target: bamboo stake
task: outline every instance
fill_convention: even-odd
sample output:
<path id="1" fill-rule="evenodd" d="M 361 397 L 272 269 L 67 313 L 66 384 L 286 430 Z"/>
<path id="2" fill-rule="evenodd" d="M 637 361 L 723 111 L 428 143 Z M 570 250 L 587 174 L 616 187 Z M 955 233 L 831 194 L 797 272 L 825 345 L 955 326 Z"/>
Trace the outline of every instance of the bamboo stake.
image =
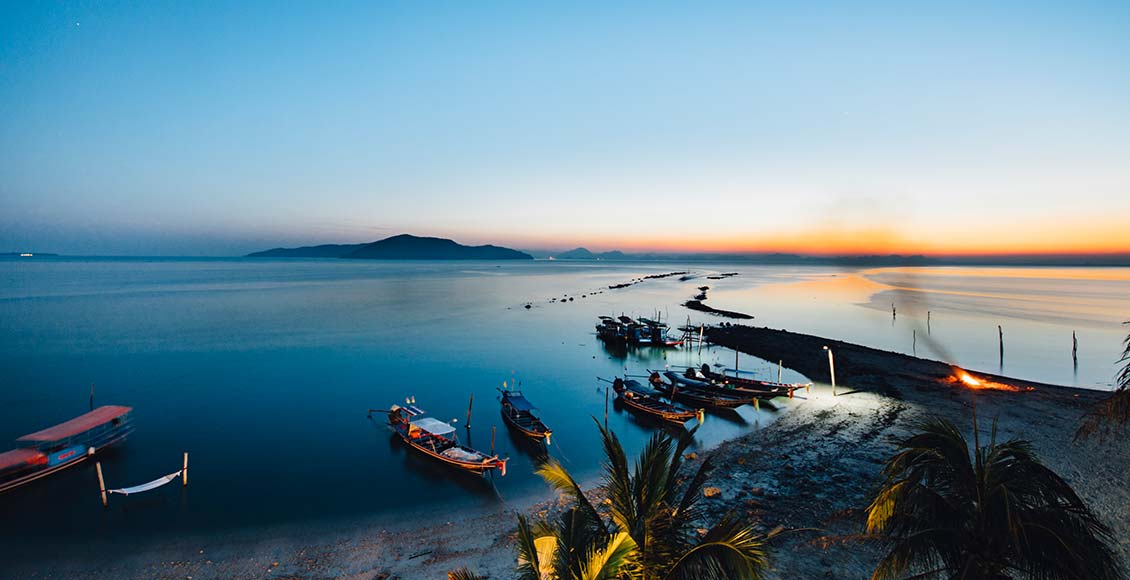
<path id="1" fill-rule="evenodd" d="M 1001 325 L 998 325 L 999 345 L 1000 366 L 1003 370 L 1003 358 L 1004 354 L 1003 335 L 1003 329 Z"/>
<path id="2" fill-rule="evenodd" d="M 101 498 L 104 507 L 108 507 L 108 502 L 106 490 L 104 482 L 103 474 L 100 462 L 96 462 L 96 470 L 99 483 Z"/>
<path id="3" fill-rule="evenodd" d="M 605 394 L 604 423 L 606 430 L 608 425 L 609 405 L 609 389 L 606 385 Z"/>
<path id="4" fill-rule="evenodd" d="M 182 487 L 187 486 L 188 472 L 188 452 L 184 452 L 183 458 L 182 477 Z"/>

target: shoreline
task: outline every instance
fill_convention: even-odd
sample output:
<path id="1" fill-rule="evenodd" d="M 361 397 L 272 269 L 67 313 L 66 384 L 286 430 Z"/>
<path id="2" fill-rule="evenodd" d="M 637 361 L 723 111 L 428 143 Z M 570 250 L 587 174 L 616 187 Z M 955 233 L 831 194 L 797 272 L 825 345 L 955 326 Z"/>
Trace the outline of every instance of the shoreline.
<path id="1" fill-rule="evenodd" d="M 810 393 L 797 392 L 797 403 L 770 424 L 712 448 L 717 466 L 708 484 L 721 490 L 718 496 L 703 499 L 706 525 L 734 510 L 766 531 L 781 526 L 791 530 L 814 529 L 785 534 L 770 544 L 770 578 L 869 578 L 883 546 L 863 536 L 864 511 L 879 481 L 882 464 L 894 452 L 894 440 L 909 434 L 917 422 L 931 416 L 945 417 L 972 433 L 968 419 L 972 392 L 986 433 L 990 418 L 996 418 L 1000 439 L 1027 438 L 1045 464 L 1065 478 L 1110 527 L 1122 543 L 1115 547 L 1125 565 L 1130 559 L 1130 492 L 1123 484 L 1130 467 L 1130 450 L 1092 440 L 1075 443 L 1072 438 L 1079 419 L 1105 392 L 1037 383 L 973 371 L 977 376 L 1030 391 L 972 391 L 943 381 L 953 370 L 945 363 L 784 330 L 729 325 L 706 330 L 711 342 L 771 361 L 778 361 L 817 382 Z M 511 578 L 516 559 L 513 547 L 517 513 L 545 513 L 561 507 L 554 493 L 546 490 L 442 518 L 441 507 L 414 513 L 368 517 L 349 522 L 319 522 L 152 544 L 152 548 L 119 561 L 78 559 L 53 561 L 48 568 L 2 571 L 0 577 L 39 578 L 280 578 L 295 579 L 344 578 L 354 580 L 435 578 L 460 565 L 492 578 Z M 834 349 L 839 393 L 832 397 L 824 344 Z M 597 481 L 586 481 L 585 489 L 599 496 Z"/>

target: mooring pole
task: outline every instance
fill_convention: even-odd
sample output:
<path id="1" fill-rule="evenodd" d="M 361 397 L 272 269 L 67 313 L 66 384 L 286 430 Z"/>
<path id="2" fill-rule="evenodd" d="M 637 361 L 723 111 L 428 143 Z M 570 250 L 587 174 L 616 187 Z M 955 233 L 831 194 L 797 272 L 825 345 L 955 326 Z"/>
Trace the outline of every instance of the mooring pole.
<path id="1" fill-rule="evenodd" d="M 737 349 L 735 349 L 735 367 L 734 365 L 735 376 L 737 376 L 738 367 L 739 367 L 738 363 L 739 353 Z"/>
<path id="2" fill-rule="evenodd" d="M 492 424 L 491 435 L 491 451 L 490 453 L 493 457 L 495 454 L 495 440 L 496 426 Z"/>
<path id="3" fill-rule="evenodd" d="M 90 385 L 89 405 L 89 409 L 92 411 L 94 407 L 94 384 L 93 381 Z"/>
<path id="4" fill-rule="evenodd" d="M 699 344 L 698 352 L 701 356 L 702 346 L 703 348 L 704 332 L 704 324 L 700 325 Z"/>
<path id="5" fill-rule="evenodd" d="M 778 383 L 782 383 L 782 374 L 783 360 L 779 360 L 778 371 Z M 791 391 L 790 394 L 791 396 Z"/>
<path id="6" fill-rule="evenodd" d="M 916 354 L 916 329 L 915 329 L 913 330 L 912 331 L 912 347 L 914 356 L 918 356 Z"/>
<path id="7" fill-rule="evenodd" d="M 605 428 L 607 429 L 608 422 L 609 408 L 609 389 L 606 385 L 605 394 L 604 423 Z"/>
<path id="8" fill-rule="evenodd" d="M 103 474 L 100 462 L 96 462 L 96 470 L 99 483 L 101 498 L 102 503 L 104 507 L 108 506 L 107 494 L 104 482 Z"/>
<path id="9" fill-rule="evenodd" d="M 836 382 L 834 368 L 834 360 L 832 350 L 828 346 L 824 346 L 824 350 L 826 350 L 828 354 L 828 358 L 830 374 L 831 382 L 833 390 L 833 397 L 837 396 L 836 386 Z"/>
<path id="10" fill-rule="evenodd" d="M 927 323 L 928 335 L 931 334 L 931 311 L 927 311 Z"/>
<path id="11" fill-rule="evenodd" d="M 182 477 L 182 487 L 187 486 L 188 472 L 188 452 L 184 452 L 183 458 Z"/>
<path id="12" fill-rule="evenodd" d="M 1003 330 L 1002 326 L 998 324 L 999 346 L 999 357 L 1000 355 L 999 363 L 1002 370 L 1003 368 L 1003 358 L 1004 354 L 1003 337 Z"/>
<path id="13" fill-rule="evenodd" d="M 1073 345 L 1072 350 L 1072 354 L 1073 362 L 1076 367 L 1078 366 L 1078 356 L 1077 358 L 1078 344 L 1076 332 L 1077 331 L 1073 331 L 1072 336 Z"/>
<path id="14" fill-rule="evenodd" d="M 471 430 L 471 418 L 473 402 L 474 395 L 475 394 L 471 393 L 467 413 L 467 418 L 465 426 L 467 430 Z"/>

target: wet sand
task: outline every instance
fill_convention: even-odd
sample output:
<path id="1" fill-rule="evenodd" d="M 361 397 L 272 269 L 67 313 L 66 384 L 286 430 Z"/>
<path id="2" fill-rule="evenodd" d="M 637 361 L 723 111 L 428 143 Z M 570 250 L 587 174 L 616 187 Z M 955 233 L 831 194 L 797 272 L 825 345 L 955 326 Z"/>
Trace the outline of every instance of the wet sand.
<path id="1" fill-rule="evenodd" d="M 894 451 L 893 441 L 910 433 L 918 421 L 936 415 L 972 429 L 970 401 L 975 396 L 983 435 L 987 438 L 991 420 L 998 419 L 998 437 L 1030 439 L 1042 461 L 1068 480 L 1124 542 L 1117 548 L 1125 561 L 1130 560 L 1130 490 L 1124 484 L 1130 473 L 1130 448 L 1110 442 L 1072 440 L 1079 418 L 1104 394 L 1093 391 L 1021 381 L 979 373 L 975 375 L 1031 391 L 972 391 L 944 381 L 952 372 L 947 364 L 818 337 L 762 328 L 728 326 L 708 329 L 710 341 L 769 360 L 776 360 L 823 384 L 829 380 L 825 344 L 834 349 L 838 387 L 835 398 L 827 383 L 797 393 L 798 400 L 785 415 L 764 428 L 718 446 L 716 471 L 708 485 L 719 488 L 721 494 L 704 500 L 708 523 L 735 509 L 767 530 L 781 526 L 792 531 L 772 543 L 770 578 L 869 578 L 883 546 L 863 535 L 863 512 L 879 483 L 882 464 Z M 297 531 L 269 530 L 170 546 L 142 553 L 126 561 L 50 562 L 45 569 L 15 571 L 13 578 L 87 578 L 388 579 L 443 578 L 448 570 L 464 565 L 491 578 L 510 578 L 516 561 L 513 546 L 516 512 L 545 514 L 561 507 L 548 488 L 543 495 L 512 501 L 485 511 L 456 514 L 424 514 L 399 521 Z"/>

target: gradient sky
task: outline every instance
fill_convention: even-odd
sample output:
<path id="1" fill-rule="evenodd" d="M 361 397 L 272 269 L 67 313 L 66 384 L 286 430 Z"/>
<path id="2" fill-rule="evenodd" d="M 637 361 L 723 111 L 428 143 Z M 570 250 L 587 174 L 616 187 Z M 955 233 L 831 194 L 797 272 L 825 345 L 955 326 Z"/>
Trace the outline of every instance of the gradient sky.
<path id="1" fill-rule="evenodd" d="M 403 232 L 527 248 L 560 248 L 747 251 L 987 253 L 1014 252 L 1130 252 L 1130 2 L 771 3 L 406 3 L 14 2 L 0 4 L 0 251 L 27 249 L 77 254 L 231 255 L 278 245 L 368 241 Z"/>

